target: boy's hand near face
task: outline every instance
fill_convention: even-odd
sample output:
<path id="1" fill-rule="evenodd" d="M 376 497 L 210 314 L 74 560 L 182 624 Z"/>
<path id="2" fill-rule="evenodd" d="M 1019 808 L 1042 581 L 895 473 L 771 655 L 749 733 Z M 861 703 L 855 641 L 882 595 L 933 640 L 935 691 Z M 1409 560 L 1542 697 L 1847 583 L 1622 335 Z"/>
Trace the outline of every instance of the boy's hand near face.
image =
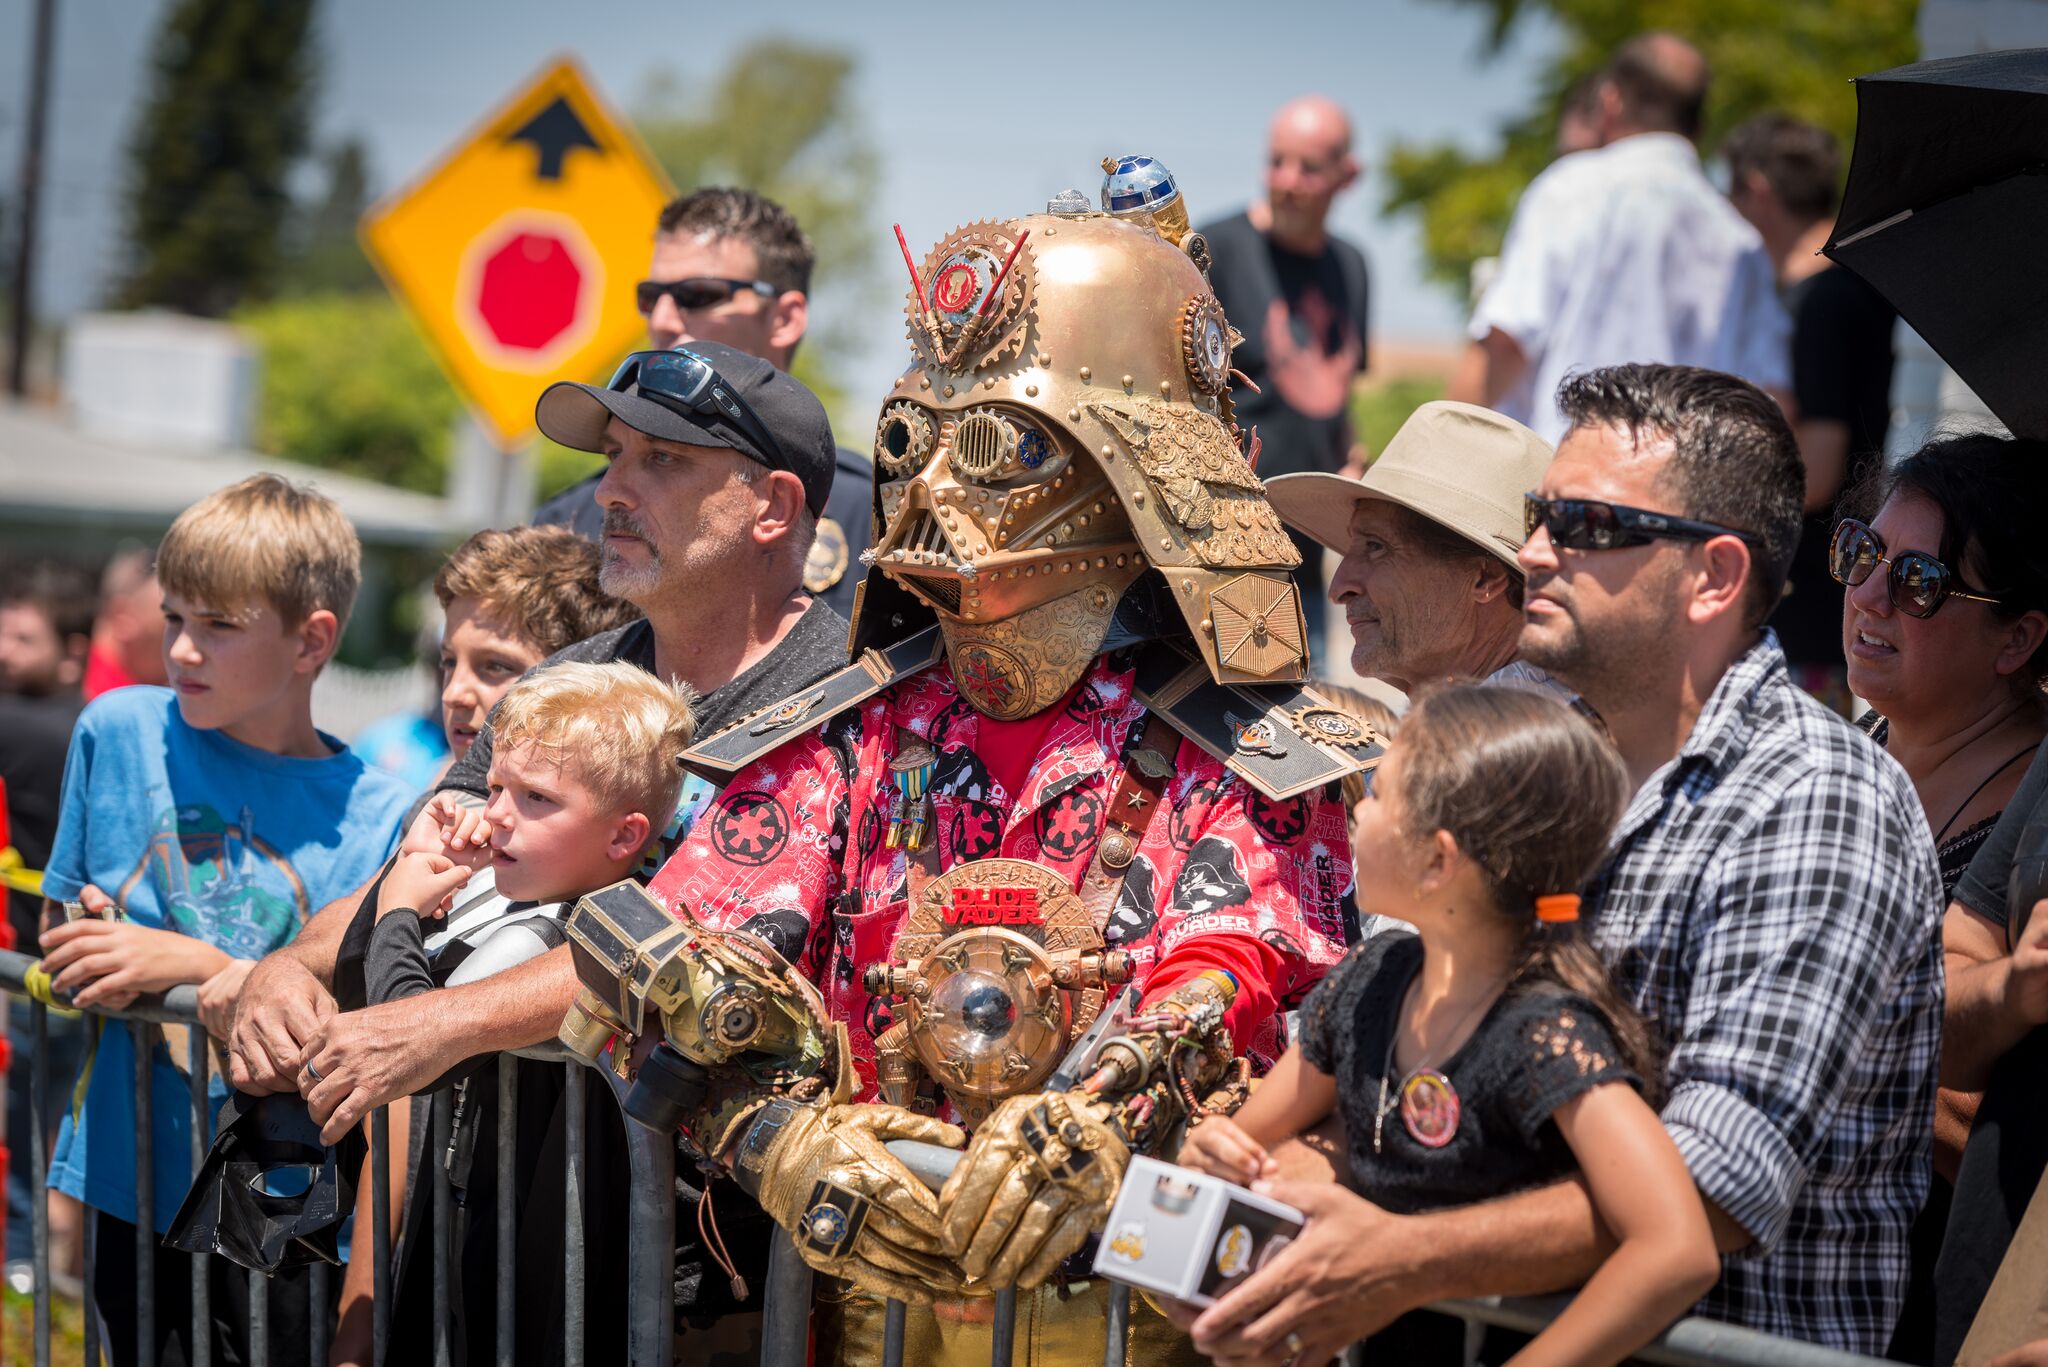
<path id="1" fill-rule="evenodd" d="M 451 907 L 454 893 L 470 879 L 474 871 L 470 864 L 452 859 L 443 854 L 408 850 L 398 855 L 389 874 L 383 879 L 376 913 L 379 920 L 398 908 L 412 909 L 425 919 L 438 919 Z"/>
<path id="2" fill-rule="evenodd" d="M 480 801 L 466 794 L 453 791 L 444 791 L 435 795 L 421 811 L 401 845 L 401 852 L 422 852 L 439 854 L 452 860 L 478 866 L 489 855 L 490 828 Z"/>

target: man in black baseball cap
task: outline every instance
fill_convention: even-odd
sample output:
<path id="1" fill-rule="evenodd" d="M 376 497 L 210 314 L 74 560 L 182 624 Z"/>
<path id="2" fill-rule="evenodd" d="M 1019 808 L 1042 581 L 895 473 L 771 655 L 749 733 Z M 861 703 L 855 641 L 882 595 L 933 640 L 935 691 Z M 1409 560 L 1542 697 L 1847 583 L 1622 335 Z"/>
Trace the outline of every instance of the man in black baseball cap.
<path id="1" fill-rule="evenodd" d="M 719 344 L 691 341 L 679 350 L 636 353 L 607 387 L 560 382 L 543 392 L 535 418 L 551 439 L 607 457 L 592 494 L 602 512 L 600 584 L 643 611 L 645 618 L 570 646 L 543 663 L 624 661 L 695 689 L 699 731 L 707 736 L 794 693 L 847 663 L 847 622 L 805 585 L 805 556 L 833 483 L 836 454 L 824 408 L 804 386 L 764 360 Z M 323 1046 L 347 1038 L 350 1062 L 332 1070 L 349 1088 L 312 1108 L 313 1118 L 335 1134 L 352 1130 L 369 1108 L 427 1088 L 459 1058 L 551 1040 L 579 989 L 566 946 L 485 981 L 435 990 L 400 1002 L 365 1005 L 361 964 L 376 911 L 369 885 L 308 921 L 302 938 L 253 969 L 236 1012 L 236 1085 L 250 1092 L 299 1090 L 298 1059 L 317 1031 Z M 596 1240 L 584 1249 L 591 1295 L 584 1348 L 591 1361 L 625 1361 L 625 1242 Z M 565 1227 L 558 1181 L 533 1183 L 542 1198 L 522 1208 L 517 1261 L 522 1303 L 549 1304 L 541 1290 L 563 1265 L 558 1232 Z M 612 1099 L 591 1088 L 586 1133 L 586 1201 L 605 1218 L 624 1219 L 626 1157 Z M 735 1301 L 709 1253 L 693 1243 L 690 1213 L 678 1218 L 678 1270 L 699 1269 L 684 1310 L 741 1337 L 759 1328 L 753 1305 Z M 733 1190 L 719 1200 L 722 1235 L 757 1286 L 775 1227 Z M 438 785 L 480 806 L 488 792 L 494 738 L 489 724 Z M 676 821 L 655 838 L 661 862 L 712 794 L 703 779 L 687 778 Z M 466 1283 L 454 1306 L 462 1334 L 485 1333 L 491 1282 Z M 560 1118 L 544 1106 L 522 1121 L 517 1152 L 537 1155 Z M 441 1303 L 416 1286 L 398 1296 L 398 1324 Z M 477 1095 L 478 1146 L 492 1152 L 496 1106 Z M 496 1168 L 479 1163 L 468 1192 L 487 1210 Z M 493 1222 L 477 1221 L 465 1236 L 482 1248 L 495 1238 Z M 560 1345 L 561 1329 L 535 1326 L 534 1342 Z M 544 1095 L 537 1076 L 520 1083 L 524 1101 Z M 495 1089 L 495 1074 L 488 1070 L 472 1083 Z"/>
<path id="2" fill-rule="evenodd" d="M 792 472 L 802 484 L 805 505 L 812 519 L 821 514 L 832 490 L 837 452 L 823 405 L 804 385 L 766 361 L 715 342 L 698 342 L 671 350 L 634 353 L 619 369 L 609 387 L 558 381 L 544 392 L 535 411 L 538 425 L 549 438 L 574 449 L 605 454 L 605 431 L 612 418 L 651 439 L 685 445 L 733 449 L 768 469 Z"/>

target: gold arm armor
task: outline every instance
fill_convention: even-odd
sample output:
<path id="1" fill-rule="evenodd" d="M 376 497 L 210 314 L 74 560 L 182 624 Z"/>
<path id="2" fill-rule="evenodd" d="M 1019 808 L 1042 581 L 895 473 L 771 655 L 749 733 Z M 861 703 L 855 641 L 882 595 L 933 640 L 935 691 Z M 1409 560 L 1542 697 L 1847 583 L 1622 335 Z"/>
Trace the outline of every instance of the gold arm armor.
<path id="1" fill-rule="evenodd" d="M 851 1090 L 851 1064 L 845 1025 L 831 1021 L 817 989 L 763 941 L 742 932 L 717 932 L 672 916 L 636 882 L 627 879 L 579 899 L 565 926 L 582 989 L 559 1030 L 559 1038 L 569 1049 L 594 1062 L 612 1039 L 658 1032 L 660 1041 L 635 1076 L 627 1049 L 613 1047 L 612 1068 L 632 1083 L 623 1107 L 635 1118 L 657 1129 L 682 1129 L 706 1159 L 719 1160 L 743 1116 L 772 1096 L 843 1101 Z"/>

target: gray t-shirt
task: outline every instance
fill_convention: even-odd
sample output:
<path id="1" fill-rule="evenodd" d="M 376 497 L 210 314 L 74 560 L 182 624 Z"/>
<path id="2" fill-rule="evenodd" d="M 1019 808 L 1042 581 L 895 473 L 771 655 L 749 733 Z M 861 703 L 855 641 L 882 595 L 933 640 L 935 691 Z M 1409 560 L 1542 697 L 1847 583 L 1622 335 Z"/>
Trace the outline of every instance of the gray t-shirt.
<path id="1" fill-rule="evenodd" d="M 2022 832 L 2034 815 L 2048 803 L 2048 747 L 2043 747 L 2036 755 L 1986 843 L 1982 846 L 1955 890 L 1954 900 L 2003 928 L 2009 926 L 2008 885 Z M 2008 941 L 2017 937 L 2009 931 Z"/>
<path id="2" fill-rule="evenodd" d="M 2048 1100 L 2039 1083 L 2048 1073 L 2048 1027 L 2035 1027 L 1993 1064 L 1955 1180 L 1947 1230 L 1933 1274 L 1934 1361 L 1954 1362 L 2048 1165 Z M 2024 830 L 2039 812 L 2048 811 L 2048 747 L 2041 749 L 1953 894 L 1955 901 L 2001 927 L 2008 953 L 2026 926 L 2032 907 L 2011 907 L 2009 884 Z"/>

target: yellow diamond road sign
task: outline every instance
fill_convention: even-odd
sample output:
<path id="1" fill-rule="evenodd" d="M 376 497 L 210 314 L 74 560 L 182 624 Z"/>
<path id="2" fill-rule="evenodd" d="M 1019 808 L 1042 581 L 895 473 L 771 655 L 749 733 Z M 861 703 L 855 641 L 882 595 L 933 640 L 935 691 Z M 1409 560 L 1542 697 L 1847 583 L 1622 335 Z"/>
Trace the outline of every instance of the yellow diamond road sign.
<path id="1" fill-rule="evenodd" d="M 514 446 L 532 431 L 535 400 L 548 383 L 561 379 L 594 380 L 645 335 L 631 285 L 645 269 L 656 219 L 672 189 L 627 125 L 609 109 L 573 60 L 562 59 L 540 74 L 419 180 L 370 209 L 360 229 L 364 248 L 422 329 L 444 367 L 502 446 Z"/>

